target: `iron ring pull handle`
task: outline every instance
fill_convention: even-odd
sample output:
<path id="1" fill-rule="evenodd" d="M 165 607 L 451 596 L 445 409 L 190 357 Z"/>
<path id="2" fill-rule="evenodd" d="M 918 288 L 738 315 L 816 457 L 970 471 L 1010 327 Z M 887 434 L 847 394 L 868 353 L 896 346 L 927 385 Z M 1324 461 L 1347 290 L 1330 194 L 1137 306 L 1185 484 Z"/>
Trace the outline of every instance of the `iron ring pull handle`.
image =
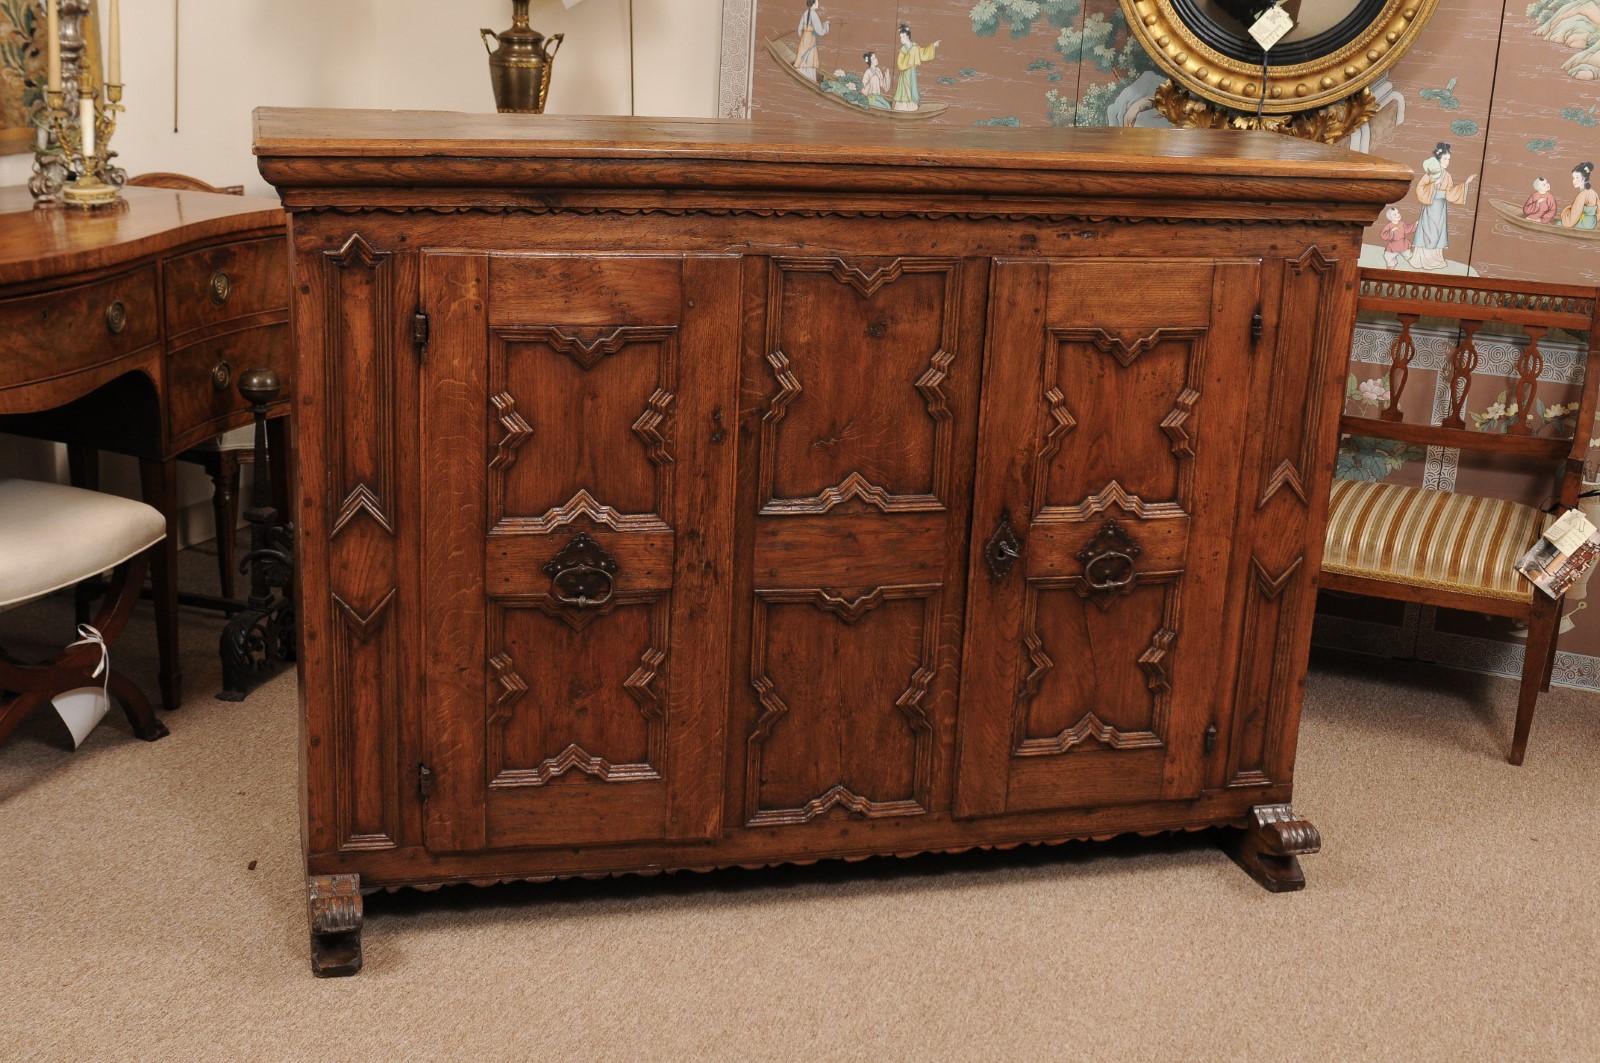
<path id="1" fill-rule="evenodd" d="M 588 565 L 575 565 L 559 571 L 552 579 L 553 597 L 560 603 L 581 608 L 603 605 L 612 598 L 615 588 L 615 576 L 603 567 Z"/>
<path id="2" fill-rule="evenodd" d="M 1124 588 L 1133 582 L 1135 577 L 1134 558 L 1130 554 L 1116 550 L 1108 550 L 1093 557 L 1085 563 L 1083 579 L 1089 589 L 1095 591 L 1106 591 Z M 1109 572 L 1104 572 L 1107 565 L 1116 566 Z"/>
<path id="3" fill-rule="evenodd" d="M 581 609 L 602 606 L 611 600 L 615 592 L 618 562 L 586 533 L 579 533 L 541 570 L 551 578 L 551 596 L 556 602 Z"/>

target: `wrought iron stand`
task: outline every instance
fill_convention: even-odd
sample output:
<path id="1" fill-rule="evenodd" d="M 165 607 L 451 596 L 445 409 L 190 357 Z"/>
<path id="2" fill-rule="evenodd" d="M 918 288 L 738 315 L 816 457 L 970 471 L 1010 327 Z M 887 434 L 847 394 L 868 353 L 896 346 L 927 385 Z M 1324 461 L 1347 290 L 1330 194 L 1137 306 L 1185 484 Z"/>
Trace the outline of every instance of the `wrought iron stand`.
<path id="1" fill-rule="evenodd" d="M 254 416 L 254 455 L 250 501 L 244 517 L 250 526 L 250 549 L 240 564 L 240 571 L 250 575 L 250 594 L 243 609 L 231 615 L 219 641 L 225 688 L 217 695 L 220 700 L 239 701 L 286 662 L 294 662 L 297 644 L 293 590 L 294 578 L 294 528 L 287 514 L 280 514 L 274 505 L 267 453 L 267 409 L 279 396 L 280 380 L 271 369 L 253 369 L 242 374 L 238 385 L 241 394 L 251 403 Z"/>

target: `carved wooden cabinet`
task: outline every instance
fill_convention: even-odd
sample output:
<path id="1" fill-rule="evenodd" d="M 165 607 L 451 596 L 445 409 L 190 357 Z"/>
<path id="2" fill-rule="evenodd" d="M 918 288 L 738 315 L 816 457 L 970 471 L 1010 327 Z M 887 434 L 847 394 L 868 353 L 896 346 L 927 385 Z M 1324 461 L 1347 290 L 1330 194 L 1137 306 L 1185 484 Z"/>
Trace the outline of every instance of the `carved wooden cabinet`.
<path id="1" fill-rule="evenodd" d="M 1287 808 L 1361 226 L 1407 189 L 1405 168 L 1267 134 L 1095 130 L 1041 134 L 862 127 L 815 130 L 736 123 L 269 110 L 258 114 L 257 153 L 290 212 L 295 266 L 305 825 L 315 968 L 329 974 L 358 968 L 362 890 L 972 848 L 1223 826 L 1231 853 L 1269 888 L 1294 888 L 1317 833 Z"/>

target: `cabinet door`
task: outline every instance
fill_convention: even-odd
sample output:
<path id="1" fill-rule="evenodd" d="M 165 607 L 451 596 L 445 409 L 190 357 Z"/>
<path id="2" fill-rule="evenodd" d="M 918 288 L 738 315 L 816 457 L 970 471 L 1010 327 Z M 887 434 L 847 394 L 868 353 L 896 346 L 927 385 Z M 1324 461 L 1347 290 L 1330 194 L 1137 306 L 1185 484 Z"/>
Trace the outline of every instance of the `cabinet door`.
<path id="1" fill-rule="evenodd" d="M 730 591 L 733 450 L 720 425 L 735 403 L 740 274 L 736 257 L 580 255 L 425 255 L 422 284 L 433 333 L 423 373 L 424 563 L 428 740 L 435 789 L 427 805 L 426 844 L 437 851 L 711 837 L 719 829 Z"/>
<path id="2" fill-rule="evenodd" d="M 966 816 L 1195 796 L 1203 785 L 1207 735 L 1228 695 L 1226 595 L 1241 438 L 1246 430 L 1252 315 L 1256 307 L 1259 262 L 1154 261 L 997 262 L 993 271 L 962 689 L 956 813 Z"/>

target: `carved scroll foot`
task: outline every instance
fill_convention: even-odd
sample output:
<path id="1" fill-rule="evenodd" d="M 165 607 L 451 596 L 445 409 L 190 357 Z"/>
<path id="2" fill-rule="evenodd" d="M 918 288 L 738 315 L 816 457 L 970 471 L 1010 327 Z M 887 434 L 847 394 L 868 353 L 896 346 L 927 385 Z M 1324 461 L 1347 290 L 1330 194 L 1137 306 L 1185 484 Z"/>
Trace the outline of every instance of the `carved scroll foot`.
<path id="1" fill-rule="evenodd" d="M 359 874 L 308 876 L 308 911 L 310 926 L 311 968 L 317 977 L 335 977 L 355 975 L 362 967 L 361 927 L 364 918 Z"/>
<path id="2" fill-rule="evenodd" d="M 1305 888 L 1305 878 L 1297 857 L 1319 852 L 1321 843 L 1319 832 L 1310 822 L 1297 818 L 1289 804 L 1257 805 L 1250 811 L 1250 824 L 1245 829 L 1225 831 L 1222 845 L 1227 854 L 1266 890 L 1273 892 L 1290 892 Z"/>

